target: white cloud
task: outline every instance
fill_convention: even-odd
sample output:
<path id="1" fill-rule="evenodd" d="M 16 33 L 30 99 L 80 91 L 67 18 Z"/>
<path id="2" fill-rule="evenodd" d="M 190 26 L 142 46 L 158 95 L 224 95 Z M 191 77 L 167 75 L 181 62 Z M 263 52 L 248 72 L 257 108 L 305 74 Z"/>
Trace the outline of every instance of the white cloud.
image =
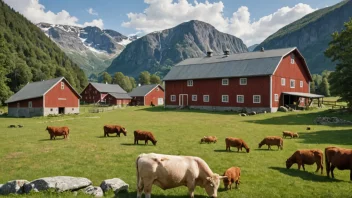
<path id="1" fill-rule="evenodd" d="M 40 5 L 39 0 L 4 0 L 8 5 L 14 8 L 14 9 L 22 14 L 28 19 L 34 23 L 44 22 L 54 24 L 73 25 L 83 27 L 81 26 L 86 26 L 78 23 L 78 18 L 74 16 L 72 16 L 65 10 L 63 10 L 57 13 L 55 13 L 49 10 L 50 11 L 45 11 L 45 7 L 41 4 Z M 88 22 L 84 23 L 90 25 L 95 24 L 100 25 L 97 27 L 103 27 L 103 22 L 100 18 L 99 20 L 93 20 L 92 22 Z"/>
<path id="2" fill-rule="evenodd" d="M 101 19 L 95 19 L 91 22 L 85 22 L 83 26 L 85 27 L 88 26 L 95 26 L 101 29 L 103 29 L 104 23 L 103 25 L 103 20 Z"/>
<path id="3" fill-rule="evenodd" d="M 127 14 L 129 21 L 122 23 L 122 26 L 131 28 L 148 33 L 173 27 L 183 22 L 191 20 L 200 20 L 211 24 L 219 30 L 236 36 L 242 39 L 248 46 L 253 44 L 262 42 L 266 38 L 284 26 L 314 11 L 309 5 L 300 3 L 292 7 L 285 7 L 281 8 L 269 15 L 261 17 L 259 20 L 251 21 L 250 18 L 250 13 L 247 7 L 243 6 L 239 8 L 231 17 L 225 17 L 223 13 L 224 5 L 221 1 L 212 3 L 205 1 L 205 3 L 200 3 L 195 0 L 193 4 L 188 2 L 188 0 L 179 0 L 175 2 L 172 0 L 143 0 L 148 6 L 143 13 L 129 13 Z"/>
<path id="4" fill-rule="evenodd" d="M 93 15 L 97 15 L 99 14 L 95 11 L 94 10 L 93 8 L 90 8 L 86 11 L 90 14 Z"/>

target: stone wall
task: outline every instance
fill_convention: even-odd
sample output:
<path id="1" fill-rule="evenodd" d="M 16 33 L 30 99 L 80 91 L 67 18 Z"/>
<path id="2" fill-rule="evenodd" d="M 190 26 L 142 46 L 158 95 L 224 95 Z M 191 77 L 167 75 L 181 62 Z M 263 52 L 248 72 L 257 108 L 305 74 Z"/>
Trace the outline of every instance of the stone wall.
<path id="1" fill-rule="evenodd" d="M 15 107 L 17 108 L 8 108 L 8 116 L 13 117 L 30 117 L 39 116 L 43 116 L 43 108 L 19 108 Z"/>

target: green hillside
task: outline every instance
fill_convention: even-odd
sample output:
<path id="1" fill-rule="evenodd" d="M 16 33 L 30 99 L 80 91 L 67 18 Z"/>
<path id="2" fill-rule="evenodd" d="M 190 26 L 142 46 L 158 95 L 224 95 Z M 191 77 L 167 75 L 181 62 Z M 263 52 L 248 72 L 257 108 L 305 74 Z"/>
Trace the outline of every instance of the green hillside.
<path id="1" fill-rule="evenodd" d="M 16 92 L 29 82 L 44 80 L 56 77 L 63 76 L 79 91 L 87 84 L 87 79 L 83 71 L 67 57 L 63 51 L 53 42 L 37 27 L 20 14 L 12 9 L 1 0 L 0 1 L 0 104 L 4 102 L 13 92 Z"/>

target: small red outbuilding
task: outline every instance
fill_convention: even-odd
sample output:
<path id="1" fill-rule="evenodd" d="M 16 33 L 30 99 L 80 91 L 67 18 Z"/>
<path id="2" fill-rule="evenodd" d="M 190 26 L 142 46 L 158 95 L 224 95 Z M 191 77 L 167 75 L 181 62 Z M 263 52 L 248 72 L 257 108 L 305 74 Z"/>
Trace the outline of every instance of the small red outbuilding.
<path id="1" fill-rule="evenodd" d="M 135 105 L 141 106 L 152 105 L 152 104 L 156 106 L 159 105 L 164 105 L 164 89 L 161 85 L 157 84 L 150 84 L 152 85 L 147 85 L 139 86 L 133 89 L 128 95 L 132 98 L 131 103 L 132 106 L 137 106 Z"/>

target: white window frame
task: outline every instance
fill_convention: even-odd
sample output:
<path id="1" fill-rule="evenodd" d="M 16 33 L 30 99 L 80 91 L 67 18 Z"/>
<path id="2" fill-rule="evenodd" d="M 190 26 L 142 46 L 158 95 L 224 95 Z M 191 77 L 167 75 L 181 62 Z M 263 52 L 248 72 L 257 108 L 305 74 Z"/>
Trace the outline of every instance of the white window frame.
<path id="1" fill-rule="evenodd" d="M 225 86 L 229 85 L 229 79 L 227 78 L 223 79 L 222 80 L 222 85 L 226 85 Z M 225 82 L 227 83 L 224 83 Z"/>
<path id="2" fill-rule="evenodd" d="M 244 99 L 245 101 L 244 96 L 245 95 L 237 95 L 236 97 L 237 101 L 236 99 L 237 103 L 244 103 Z M 241 101 L 239 101 L 239 99 L 241 96 L 243 100 Z"/>
<path id="3" fill-rule="evenodd" d="M 300 86 L 302 89 L 304 84 L 303 81 L 300 81 Z"/>
<path id="4" fill-rule="evenodd" d="M 259 104 L 260 102 L 261 104 L 261 95 L 253 95 L 253 103 Z M 257 96 L 259 99 L 259 101 L 254 100 L 256 99 Z"/>
<path id="5" fill-rule="evenodd" d="M 197 95 L 192 95 L 192 101 L 197 101 Z"/>
<path id="6" fill-rule="evenodd" d="M 286 85 L 286 79 L 285 78 L 281 78 L 281 85 L 284 86 Z"/>
<path id="7" fill-rule="evenodd" d="M 247 85 L 247 78 L 240 78 L 240 85 Z M 242 80 L 245 80 L 245 83 L 242 83 Z"/>
<path id="8" fill-rule="evenodd" d="M 295 63 L 295 59 L 294 54 L 291 54 L 291 61 L 290 59 L 291 64 L 294 64 Z"/>
<path id="9" fill-rule="evenodd" d="M 279 95 L 277 94 L 274 95 L 274 100 L 277 101 L 279 101 Z"/>
<path id="10" fill-rule="evenodd" d="M 32 101 L 29 101 L 28 104 L 28 108 L 32 108 L 33 106 L 32 105 Z"/>
<path id="11" fill-rule="evenodd" d="M 222 95 L 222 102 L 224 103 L 228 103 L 229 101 L 229 95 Z M 224 97 L 227 97 L 227 100 L 224 100 Z"/>
<path id="12" fill-rule="evenodd" d="M 63 82 L 61 82 L 61 90 L 65 89 L 64 88 L 65 83 Z"/>
<path id="13" fill-rule="evenodd" d="M 290 79 L 290 88 L 295 88 L 295 80 L 294 79 Z M 292 83 L 293 81 L 293 85 L 292 87 Z"/>
<path id="14" fill-rule="evenodd" d="M 210 100 L 210 96 L 208 95 L 203 95 L 203 102 L 209 102 Z M 208 100 L 206 101 L 205 99 L 207 96 Z"/>
<path id="15" fill-rule="evenodd" d="M 170 95 L 170 101 L 172 102 L 176 102 L 176 95 Z"/>
<path id="16" fill-rule="evenodd" d="M 188 87 L 193 86 L 193 80 L 187 80 L 187 85 Z"/>

